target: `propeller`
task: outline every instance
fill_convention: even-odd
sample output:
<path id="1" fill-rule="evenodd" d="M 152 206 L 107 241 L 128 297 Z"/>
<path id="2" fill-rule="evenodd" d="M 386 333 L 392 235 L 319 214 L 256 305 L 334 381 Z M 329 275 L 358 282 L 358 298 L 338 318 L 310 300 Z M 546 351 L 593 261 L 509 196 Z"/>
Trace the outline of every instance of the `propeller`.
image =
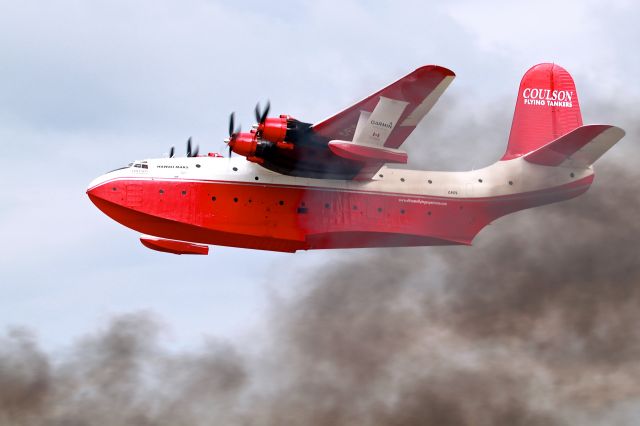
<path id="1" fill-rule="evenodd" d="M 199 148 L 197 145 L 193 151 L 192 150 L 192 139 L 190 136 L 187 141 L 187 157 L 197 157 L 198 155 Z"/>
<path id="2" fill-rule="evenodd" d="M 234 134 L 234 128 L 235 114 L 233 111 L 230 115 L 229 122 L 229 126 L 228 131 L 230 139 L 231 138 L 233 138 Z"/>
<path id="3" fill-rule="evenodd" d="M 233 111 L 230 115 L 229 120 L 229 129 L 228 127 L 229 138 L 226 142 L 228 147 L 228 157 L 230 158 L 232 154 L 232 146 L 231 142 L 235 139 L 236 135 L 241 132 L 241 127 L 239 124 L 237 128 L 235 126 L 235 114 Z"/>
<path id="4" fill-rule="evenodd" d="M 267 117 L 270 110 L 270 102 L 268 99 L 267 102 L 263 111 L 261 113 L 260 108 L 260 104 L 259 102 L 257 103 L 254 112 L 255 110 L 255 116 L 256 120 L 259 124 L 264 123 Z"/>
<path id="5" fill-rule="evenodd" d="M 169 158 L 173 158 L 175 153 L 175 148 L 172 146 L 170 149 L 169 154 Z"/>

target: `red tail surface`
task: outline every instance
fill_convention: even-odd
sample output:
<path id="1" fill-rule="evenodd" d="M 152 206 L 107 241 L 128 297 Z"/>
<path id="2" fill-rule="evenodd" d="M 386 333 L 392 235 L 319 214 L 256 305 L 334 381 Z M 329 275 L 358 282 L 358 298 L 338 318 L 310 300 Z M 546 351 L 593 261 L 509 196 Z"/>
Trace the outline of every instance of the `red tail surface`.
<path id="1" fill-rule="evenodd" d="M 549 63 L 544 63 L 533 66 L 526 72 L 520 84 L 507 150 L 502 160 L 508 160 L 522 156 L 539 148 L 581 126 L 582 120 L 577 93 L 574 82 L 570 74 L 563 68 L 557 65 Z"/>

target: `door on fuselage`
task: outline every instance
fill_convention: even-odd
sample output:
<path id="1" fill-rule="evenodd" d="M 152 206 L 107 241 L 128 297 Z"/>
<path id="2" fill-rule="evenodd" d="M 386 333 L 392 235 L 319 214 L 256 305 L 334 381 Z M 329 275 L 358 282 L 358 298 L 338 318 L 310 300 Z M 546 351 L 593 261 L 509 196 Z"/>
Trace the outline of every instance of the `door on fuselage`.
<path id="1" fill-rule="evenodd" d="M 125 186 L 125 203 L 126 207 L 139 207 L 142 205 L 143 197 L 143 189 L 142 185 L 138 184 L 130 184 Z"/>

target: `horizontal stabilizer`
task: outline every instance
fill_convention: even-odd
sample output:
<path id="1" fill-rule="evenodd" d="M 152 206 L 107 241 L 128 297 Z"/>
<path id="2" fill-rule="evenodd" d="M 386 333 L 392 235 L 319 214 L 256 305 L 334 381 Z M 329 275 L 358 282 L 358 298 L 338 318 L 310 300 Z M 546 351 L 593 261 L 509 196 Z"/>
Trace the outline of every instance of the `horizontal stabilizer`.
<path id="1" fill-rule="evenodd" d="M 557 166 L 564 165 L 572 167 L 587 167 L 591 165 L 624 136 L 625 132 L 621 129 L 617 127 L 609 125 L 585 125 L 578 128 L 525 155 L 524 158 L 528 161 L 532 163 L 548 166 Z"/>

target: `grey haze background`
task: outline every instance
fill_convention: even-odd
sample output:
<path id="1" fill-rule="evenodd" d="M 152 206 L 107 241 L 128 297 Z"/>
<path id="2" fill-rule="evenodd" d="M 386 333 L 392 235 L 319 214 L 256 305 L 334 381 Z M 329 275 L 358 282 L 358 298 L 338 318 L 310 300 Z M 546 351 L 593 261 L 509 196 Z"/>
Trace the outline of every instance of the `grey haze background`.
<path id="1" fill-rule="evenodd" d="M 484 166 L 498 158 L 506 144 L 516 90 L 522 74 L 534 63 L 553 60 L 568 69 L 576 79 L 585 123 L 603 122 L 627 126 L 628 136 L 608 156 L 612 164 L 632 164 L 636 151 L 640 64 L 636 53 L 640 32 L 637 25 L 640 7 L 634 2 L 488 2 L 454 1 L 445 3 L 336 1 L 308 3 L 221 3 L 202 1 L 69 1 L 0 1 L 0 132 L 3 200 L 0 204 L 0 327 L 28 327 L 46 349 L 64 352 L 72 342 L 121 313 L 151 311 L 170 331 L 162 343 L 172 348 L 195 347 L 208 338 L 236 341 L 260 338 L 274 306 L 295 309 L 283 302 L 303 288 L 309 276 L 332 270 L 337 262 L 349 256 L 366 259 L 368 251 L 313 252 L 290 255 L 213 247 L 211 255 L 200 259 L 154 253 L 140 246 L 137 234 L 102 216 L 83 193 L 90 179 L 133 159 L 160 156 L 173 144 L 183 153 L 185 139 L 192 135 L 204 151 L 222 151 L 229 111 L 235 110 L 246 129 L 252 122 L 251 111 L 257 100 L 271 99 L 275 113 L 289 113 L 308 121 L 317 121 L 426 62 L 448 66 L 459 75 L 436 108 L 407 143 L 415 167 L 462 169 Z M 479 235 L 478 246 L 492 242 L 490 234 L 507 234 L 518 221 L 510 218 L 498 222 Z M 435 255 L 435 248 L 409 250 L 416 263 Z M 555 206 L 522 214 L 532 218 L 561 208 Z M 455 249 L 462 262 L 472 249 Z M 389 257 L 402 256 L 403 250 L 387 250 Z M 598 178 L 590 195 L 599 191 Z M 613 173 L 603 165 L 600 174 Z"/>

